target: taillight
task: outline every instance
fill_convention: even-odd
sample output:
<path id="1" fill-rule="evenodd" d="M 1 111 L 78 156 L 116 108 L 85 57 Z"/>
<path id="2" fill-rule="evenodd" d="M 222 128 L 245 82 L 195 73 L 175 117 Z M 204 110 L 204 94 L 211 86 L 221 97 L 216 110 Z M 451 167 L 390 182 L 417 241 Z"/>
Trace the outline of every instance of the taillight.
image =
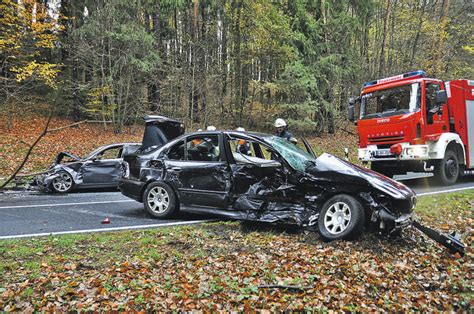
<path id="1" fill-rule="evenodd" d="M 390 153 L 394 155 L 401 155 L 403 149 L 401 145 L 402 144 L 395 144 L 390 147 Z"/>

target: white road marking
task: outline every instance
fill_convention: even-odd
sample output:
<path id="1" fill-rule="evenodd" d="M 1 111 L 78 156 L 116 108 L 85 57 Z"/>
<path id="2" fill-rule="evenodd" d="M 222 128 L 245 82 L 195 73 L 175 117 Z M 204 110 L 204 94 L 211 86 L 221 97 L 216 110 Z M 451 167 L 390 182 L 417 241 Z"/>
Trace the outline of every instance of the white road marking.
<path id="1" fill-rule="evenodd" d="M 192 221 L 186 221 L 165 223 L 157 224 L 141 225 L 129 226 L 117 227 L 94 229 L 90 229 L 70 231 L 64 231 L 45 233 L 26 234 L 18 235 L 4 236 L 0 236 L 0 240 L 13 239 L 31 237 L 39 237 L 59 235 L 72 234 L 77 234 L 99 232 L 116 231 L 141 229 L 162 227 L 173 226 L 186 225 L 197 224 L 205 222 L 210 222 L 215 220 L 194 220 Z"/>
<path id="2" fill-rule="evenodd" d="M 447 193 L 459 191 L 465 190 L 474 189 L 474 186 L 469 186 L 471 187 L 466 187 L 454 189 L 445 190 L 432 192 L 421 193 L 417 194 L 417 196 L 421 196 L 432 195 L 436 194 Z"/>
<path id="3" fill-rule="evenodd" d="M 69 203 L 53 204 L 38 204 L 28 205 L 8 206 L 4 206 L 0 207 L 0 209 L 5 209 L 22 208 L 26 208 L 47 207 L 56 207 L 60 206 L 77 205 L 90 205 L 99 204 L 116 203 L 135 202 L 137 201 L 131 200 L 117 200 L 113 201 L 106 201 L 86 202 Z"/>

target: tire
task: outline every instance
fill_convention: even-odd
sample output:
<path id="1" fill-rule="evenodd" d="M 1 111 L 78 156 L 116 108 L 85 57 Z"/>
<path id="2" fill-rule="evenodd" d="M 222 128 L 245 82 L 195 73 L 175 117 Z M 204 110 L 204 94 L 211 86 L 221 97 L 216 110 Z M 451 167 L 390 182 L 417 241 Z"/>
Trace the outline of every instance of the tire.
<path id="1" fill-rule="evenodd" d="M 175 214 L 177 206 L 176 197 L 174 192 L 170 186 L 162 182 L 156 181 L 149 184 L 146 189 L 143 196 L 143 201 L 145 208 L 150 215 L 156 218 L 167 218 L 171 217 Z"/>
<path id="2" fill-rule="evenodd" d="M 440 162 L 435 165 L 435 174 L 436 178 L 441 184 L 446 185 L 450 185 L 454 184 L 457 180 L 459 176 L 460 172 L 460 167 L 458 161 L 457 154 L 452 150 L 447 150 L 444 157 Z"/>
<path id="3" fill-rule="evenodd" d="M 361 234 L 364 228 L 365 216 L 363 206 L 353 197 L 345 194 L 341 194 L 333 197 L 324 204 L 319 216 L 318 223 L 319 232 L 326 241 L 341 240 L 341 239 L 350 240 L 358 238 Z"/>
<path id="4" fill-rule="evenodd" d="M 58 177 L 54 178 L 50 186 L 53 191 L 57 193 L 68 193 L 72 191 L 74 187 L 74 181 L 72 177 L 68 172 L 63 170 L 58 172 Z"/>

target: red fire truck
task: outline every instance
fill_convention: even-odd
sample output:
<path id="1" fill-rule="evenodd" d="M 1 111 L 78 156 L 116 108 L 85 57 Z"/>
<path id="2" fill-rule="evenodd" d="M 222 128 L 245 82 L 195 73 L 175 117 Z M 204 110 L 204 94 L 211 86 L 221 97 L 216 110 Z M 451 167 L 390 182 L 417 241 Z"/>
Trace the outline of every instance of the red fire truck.
<path id="1" fill-rule="evenodd" d="M 389 176 L 411 172 L 433 172 L 437 179 L 445 185 L 454 184 L 460 175 L 474 169 L 474 80 L 455 80 L 448 82 L 426 77 L 425 71 L 419 70 L 364 83 L 360 97 L 349 99 L 349 120 L 356 121 L 359 138 L 358 158 L 365 163 L 371 162 L 371 169 Z M 357 122 L 355 118 L 355 105 L 360 108 Z"/>

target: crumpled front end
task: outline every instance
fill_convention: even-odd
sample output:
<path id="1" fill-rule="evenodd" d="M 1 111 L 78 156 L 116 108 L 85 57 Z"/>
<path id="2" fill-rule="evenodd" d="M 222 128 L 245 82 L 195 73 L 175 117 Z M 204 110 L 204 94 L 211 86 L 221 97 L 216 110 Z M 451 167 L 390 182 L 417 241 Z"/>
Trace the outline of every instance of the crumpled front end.
<path id="1" fill-rule="evenodd" d="M 69 165 L 65 165 L 61 164 L 55 165 L 53 164 L 47 172 L 43 174 L 39 175 L 34 178 L 34 182 L 37 184 L 39 188 L 46 192 L 50 192 L 52 191 L 51 187 L 54 180 L 60 177 L 61 172 L 66 172 L 70 174 L 74 182 L 74 185 L 81 184 L 82 182 L 82 176 L 72 168 L 78 168 L 73 164 Z"/>
<path id="2" fill-rule="evenodd" d="M 413 224 L 413 210 L 416 205 L 416 196 L 413 194 L 410 198 L 399 200 L 391 199 L 380 193 L 372 192 L 363 192 L 358 195 L 366 202 L 367 206 L 370 210 L 370 223 L 377 225 L 380 230 L 390 233 L 397 232 Z"/>

